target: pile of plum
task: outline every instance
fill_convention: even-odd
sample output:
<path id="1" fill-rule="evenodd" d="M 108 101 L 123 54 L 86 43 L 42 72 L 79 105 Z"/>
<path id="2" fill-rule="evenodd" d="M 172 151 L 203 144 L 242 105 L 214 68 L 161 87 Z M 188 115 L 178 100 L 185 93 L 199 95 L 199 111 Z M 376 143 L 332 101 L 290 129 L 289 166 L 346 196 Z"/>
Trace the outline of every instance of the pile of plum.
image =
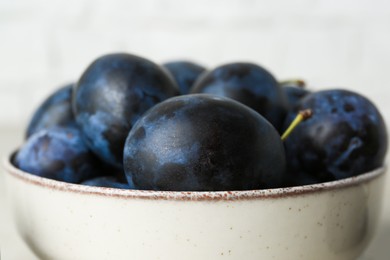
<path id="1" fill-rule="evenodd" d="M 366 98 L 356 93 L 341 89 L 333 89 L 314 92 L 303 88 L 304 82 L 297 80 L 278 82 L 269 71 L 253 63 L 230 63 L 208 70 L 192 62 L 178 61 L 160 65 L 140 57 L 124 53 L 104 55 L 92 62 L 77 82 L 59 89 L 44 101 L 34 114 L 28 126 L 25 143 L 13 158 L 14 166 L 36 175 L 61 181 L 88 185 L 129 189 L 187 191 L 211 191 L 264 189 L 326 182 L 358 175 L 382 166 L 387 148 L 387 133 L 384 121 L 377 108 Z M 299 111 L 310 109 L 312 117 L 298 125 L 284 142 L 280 136 L 294 119 Z"/>

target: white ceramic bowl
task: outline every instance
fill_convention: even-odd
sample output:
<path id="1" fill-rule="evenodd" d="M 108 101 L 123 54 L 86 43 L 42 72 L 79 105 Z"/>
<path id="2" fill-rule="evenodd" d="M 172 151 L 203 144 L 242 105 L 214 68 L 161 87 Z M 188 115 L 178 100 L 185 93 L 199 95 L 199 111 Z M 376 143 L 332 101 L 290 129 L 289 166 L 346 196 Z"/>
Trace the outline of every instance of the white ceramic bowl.
<path id="1" fill-rule="evenodd" d="M 8 195 L 17 227 L 24 240 L 37 255 L 43 259 L 95 259 L 125 259 L 140 260 L 167 259 L 171 260 L 258 259 L 354 259 L 361 254 L 371 239 L 379 216 L 382 201 L 385 167 L 359 176 L 334 182 L 298 187 L 266 190 L 213 192 L 178 192 L 125 190 L 77 185 L 46 179 L 16 169 L 7 158 L 4 162 Z"/>

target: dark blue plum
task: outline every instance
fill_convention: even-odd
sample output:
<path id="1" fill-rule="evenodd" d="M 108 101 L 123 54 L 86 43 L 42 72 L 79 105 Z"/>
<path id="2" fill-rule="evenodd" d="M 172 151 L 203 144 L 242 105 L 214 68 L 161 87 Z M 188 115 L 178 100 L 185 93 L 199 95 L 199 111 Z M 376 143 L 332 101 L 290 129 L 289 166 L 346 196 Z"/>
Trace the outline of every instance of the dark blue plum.
<path id="1" fill-rule="evenodd" d="M 279 134 L 271 124 L 262 116 L 248 107 L 231 99 L 205 94 L 194 94 L 174 97 L 159 104 L 149 110 L 136 124 L 130 132 L 127 138 L 124 151 L 124 170 L 129 180 L 133 182 L 136 188 L 150 190 L 200 191 L 243 190 L 279 187 L 285 175 L 285 152 Z"/>
<path id="2" fill-rule="evenodd" d="M 286 114 L 287 104 L 287 100 L 284 92 L 272 74 L 265 69 L 255 64 L 249 63 L 231 63 L 216 68 L 213 70 L 205 73 L 197 80 L 190 93 L 207 93 L 231 98 L 244 104 L 252 108 L 262 115 L 274 125 L 276 129 L 280 131 Z"/>
<path id="3" fill-rule="evenodd" d="M 117 53 L 103 56 L 94 61 L 85 71 L 82 75 L 75 88 L 73 100 L 73 109 L 77 122 L 84 134 L 87 144 L 93 152 L 99 156 L 102 160 L 116 167 L 123 168 L 123 149 L 125 140 L 134 123 L 138 120 L 145 111 L 156 104 L 168 98 L 178 94 L 178 89 L 174 81 L 165 69 L 146 59 L 132 55 L 123 53 Z"/>
<path id="4" fill-rule="evenodd" d="M 72 88 L 73 84 L 69 84 L 59 89 L 50 95 L 38 108 L 33 115 L 28 125 L 26 135 L 26 139 L 35 133 L 43 129 L 54 127 L 75 127 L 76 123 L 73 114 L 71 104 Z"/>
<path id="5" fill-rule="evenodd" d="M 192 62 L 186 61 L 174 61 L 163 64 L 163 65 L 172 75 L 176 82 L 182 95 L 189 93 L 190 89 L 199 76 L 206 70 L 204 67 Z"/>
<path id="6" fill-rule="evenodd" d="M 75 183 L 79 183 L 84 180 L 100 175 L 101 165 L 99 161 L 85 144 L 81 136 L 81 132 L 75 128 L 55 128 L 44 129 L 32 135 L 20 149 L 14 159 L 14 165 L 24 171 L 43 177 L 66 182 Z"/>
<path id="7" fill-rule="evenodd" d="M 288 104 L 289 108 L 293 108 L 302 98 L 311 93 L 308 89 L 305 88 L 305 84 L 303 81 L 297 80 L 295 81 L 289 81 L 283 82 L 280 84 L 282 87 L 287 97 Z"/>
<path id="8" fill-rule="evenodd" d="M 121 181 L 113 176 L 100 176 L 102 177 L 98 177 L 91 179 L 87 180 L 81 183 L 83 185 L 91 186 L 104 187 L 114 188 L 123 189 L 133 189 L 135 188 L 127 183 L 119 182 Z"/>
<path id="9" fill-rule="evenodd" d="M 303 98 L 287 117 L 286 126 L 293 120 L 298 110 L 309 109 L 313 110 L 313 117 L 301 123 L 287 139 L 285 143 L 288 164 L 288 168 L 291 173 L 291 184 L 305 184 L 342 179 L 360 174 L 382 166 L 387 149 L 388 138 L 385 123 L 378 109 L 366 98 L 356 93 L 349 91 L 336 89 L 312 93 Z"/>

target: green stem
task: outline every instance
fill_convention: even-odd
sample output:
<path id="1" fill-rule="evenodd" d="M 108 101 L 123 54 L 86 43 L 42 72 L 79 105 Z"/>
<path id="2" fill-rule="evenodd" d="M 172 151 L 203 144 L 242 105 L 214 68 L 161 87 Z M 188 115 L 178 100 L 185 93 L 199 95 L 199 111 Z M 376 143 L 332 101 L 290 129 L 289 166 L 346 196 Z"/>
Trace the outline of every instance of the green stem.
<path id="1" fill-rule="evenodd" d="M 311 109 L 308 109 L 300 111 L 299 112 L 298 114 L 293 121 L 286 130 L 281 137 L 281 140 L 283 141 L 287 140 L 286 139 L 294 130 L 301 122 L 306 120 L 310 118 L 312 115 L 313 114 Z"/>
<path id="2" fill-rule="evenodd" d="M 290 80 L 285 80 L 278 83 L 281 85 L 290 85 L 297 86 L 303 88 L 305 88 L 306 84 L 304 80 L 300 79 L 288 79 Z"/>

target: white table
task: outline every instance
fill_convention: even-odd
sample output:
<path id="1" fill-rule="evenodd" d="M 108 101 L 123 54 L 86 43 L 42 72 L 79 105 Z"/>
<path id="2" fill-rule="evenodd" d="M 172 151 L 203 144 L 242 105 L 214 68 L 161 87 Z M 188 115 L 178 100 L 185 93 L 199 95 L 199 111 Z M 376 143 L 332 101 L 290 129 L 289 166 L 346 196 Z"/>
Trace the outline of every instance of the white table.
<path id="1" fill-rule="evenodd" d="M 0 204 L 2 209 L 0 212 L 0 241 L 1 259 L 6 260 L 38 260 L 19 237 L 13 223 L 6 204 L 3 177 L 4 171 L 1 167 L 0 182 Z M 376 235 L 369 247 L 364 254 L 359 260 L 385 260 L 390 259 L 390 183 L 390 178 L 386 178 L 387 183 L 385 195 L 383 212 L 381 221 L 378 228 Z M 0 128 L 0 155 L 2 159 L 9 152 L 22 142 L 23 134 L 22 129 L 5 128 Z M 387 160 L 387 165 L 390 165 L 390 160 Z"/>

